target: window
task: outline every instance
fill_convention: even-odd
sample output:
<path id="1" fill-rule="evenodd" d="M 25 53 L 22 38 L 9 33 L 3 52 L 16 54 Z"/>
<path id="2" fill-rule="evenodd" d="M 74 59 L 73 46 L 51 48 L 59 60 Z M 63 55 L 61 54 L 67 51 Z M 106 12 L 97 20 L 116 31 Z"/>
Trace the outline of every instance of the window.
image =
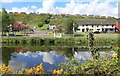
<path id="1" fill-rule="evenodd" d="M 93 28 L 93 25 L 92 26 Z"/>
<path id="2" fill-rule="evenodd" d="M 89 29 L 87 27 L 86 29 L 87 33 Z"/>
<path id="3" fill-rule="evenodd" d="M 82 26 L 84 26 L 83 24 Z"/>
<path id="4" fill-rule="evenodd" d="M 110 29 L 110 31 L 113 31 L 113 29 Z"/>
<path id="5" fill-rule="evenodd" d="M 96 26 L 99 27 L 99 25 Z"/>
<path id="6" fill-rule="evenodd" d="M 86 29 L 82 29 L 82 32 L 86 31 L 84 30 Z"/>
<path id="7" fill-rule="evenodd" d="M 113 24 L 112 27 L 114 26 Z"/>
<path id="8" fill-rule="evenodd" d="M 107 24 L 106 26 L 108 26 Z"/>

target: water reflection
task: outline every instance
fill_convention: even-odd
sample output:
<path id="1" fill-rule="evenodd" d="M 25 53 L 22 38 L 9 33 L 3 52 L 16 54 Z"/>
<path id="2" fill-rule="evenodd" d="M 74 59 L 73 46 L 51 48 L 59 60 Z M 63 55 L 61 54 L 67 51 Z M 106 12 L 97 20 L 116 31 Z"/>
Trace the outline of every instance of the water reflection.
<path id="1" fill-rule="evenodd" d="M 41 62 L 43 65 L 44 71 L 48 73 L 51 73 L 53 69 L 58 69 L 58 64 L 65 61 L 69 58 L 75 58 L 75 59 L 80 61 L 81 63 L 85 61 L 86 60 L 91 60 L 93 58 L 91 52 L 86 50 L 88 50 L 89 49 L 85 49 L 83 50 L 85 51 L 80 51 L 84 49 L 77 49 L 79 48 L 77 47 L 58 47 L 60 46 L 56 47 L 57 46 L 51 47 L 53 46 L 48 47 L 42 46 L 44 47 L 37 46 L 39 47 L 35 46 L 37 47 L 33 46 L 35 47 L 29 46 L 16 46 L 14 47 L 2 47 L 2 59 L 1 57 L 0 62 L 4 63 L 5 64 L 10 66 L 12 70 L 18 70 L 24 68 L 30 68 L 36 66 L 38 66 Z M 101 56 L 103 53 L 105 52 L 101 52 Z"/>

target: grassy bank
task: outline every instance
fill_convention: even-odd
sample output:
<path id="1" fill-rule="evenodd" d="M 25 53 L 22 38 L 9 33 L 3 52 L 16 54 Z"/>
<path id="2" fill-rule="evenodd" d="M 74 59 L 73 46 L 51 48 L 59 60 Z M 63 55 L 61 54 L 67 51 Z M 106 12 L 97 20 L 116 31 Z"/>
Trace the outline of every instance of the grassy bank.
<path id="1" fill-rule="evenodd" d="M 88 41 L 85 33 L 83 33 L 82 36 L 71 37 L 69 36 L 64 37 L 60 38 L 56 38 L 54 37 L 48 38 L 34 37 L 4 37 L 2 38 L 2 42 L 8 44 L 19 44 L 24 45 L 22 44 L 27 45 L 79 45 L 86 46 L 88 45 Z M 120 44 L 118 44 L 119 40 L 118 42 L 118 34 L 95 34 L 94 36 L 95 40 L 94 44 L 97 46 L 120 46 Z"/>

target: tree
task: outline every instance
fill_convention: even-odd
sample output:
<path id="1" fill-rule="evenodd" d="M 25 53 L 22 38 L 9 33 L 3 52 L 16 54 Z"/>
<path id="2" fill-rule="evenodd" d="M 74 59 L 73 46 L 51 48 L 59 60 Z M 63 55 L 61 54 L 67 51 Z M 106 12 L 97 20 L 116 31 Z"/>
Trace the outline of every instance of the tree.
<path id="1" fill-rule="evenodd" d="M 75 30 L 75 33 L 78 27 L 78 25 L 75 21 L 73 17 L 69 17 L 67 20 L 68 21 L 65 21 L 66 28 L 65 26 L 66 30 L 66 34 L 73 34 Z M 74 28 L 74 29 L 73 30 L 73 28 Z"/>
<path id="2" fill-rule="evenodd" d="M 42 22 L 40 22 L 36 25 L 40 28 L 42 27 L 44 23 Z"/>
<path id="3" fill-rule="evenodd" d="M 2 7 L 2 34 L 3 36 L 3 32 L 9 32 L 9 26 L 11 23 L 11 21 L 7 12 L 4 7 L 3 9 Z"/>
<path id="4" fill-rule="evenodd" d="M 65 27 L 66 31 L 66 34 L 73 34 L 73 22 L 72 18 L 67 18 L 69 19 L 65 22 L 65 26 L 67 27 Z"/>
<path id="5" fill-rule="evenodd" d="M 73 25 L 74 29 L 75 33 L 78 28 L 78 24 L 76 23 L 74 23 L 74 27 Z"/>

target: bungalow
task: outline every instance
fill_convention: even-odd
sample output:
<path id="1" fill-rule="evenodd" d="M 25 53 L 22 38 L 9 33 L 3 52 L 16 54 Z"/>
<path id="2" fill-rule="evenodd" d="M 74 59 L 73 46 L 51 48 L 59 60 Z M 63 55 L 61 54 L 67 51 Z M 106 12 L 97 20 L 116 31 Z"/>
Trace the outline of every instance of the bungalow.
<path id="1" fill-rule="evenodd" d="M 83 14 L 82 17 L 87 18 L 88 17 L 87 14 Z"/>
<path id="2" fill-rule="evenodd" d="M 105 16 L 101 16 L 101 19 L 105 19 L 107 17 Z"/>
<path id="3" fill-rule="evenodd" d="M 98 15 L 94 16 L 96 19 L 100 19 L 100 17 L 101 16 Z"/>
<path id="4" fill-rule="evenodd" d="M 54 24 L 49 24 L 49 30 L 52 30 L 56 28 L 56 25 Z"/>
<path id="5" fill-rule="evenodd" d="M 100 21 L 102 22 L 81 22 L 77 23 L 79 24 L 77 31 L 78 32 L 88 32 L 88 30 L 92 30 L 93 32 L 97 32 L 95 31 L 100 32 L 109 33 L 118 31 L 118 28 L 116 28 L 116 24 L 113 22 L 106 22 Z"/>
<path id="6" fill-rule="evenodd" d="M 94 15 L 90 15 L 87 17 L 91 18 L 94 18 Z"/>

